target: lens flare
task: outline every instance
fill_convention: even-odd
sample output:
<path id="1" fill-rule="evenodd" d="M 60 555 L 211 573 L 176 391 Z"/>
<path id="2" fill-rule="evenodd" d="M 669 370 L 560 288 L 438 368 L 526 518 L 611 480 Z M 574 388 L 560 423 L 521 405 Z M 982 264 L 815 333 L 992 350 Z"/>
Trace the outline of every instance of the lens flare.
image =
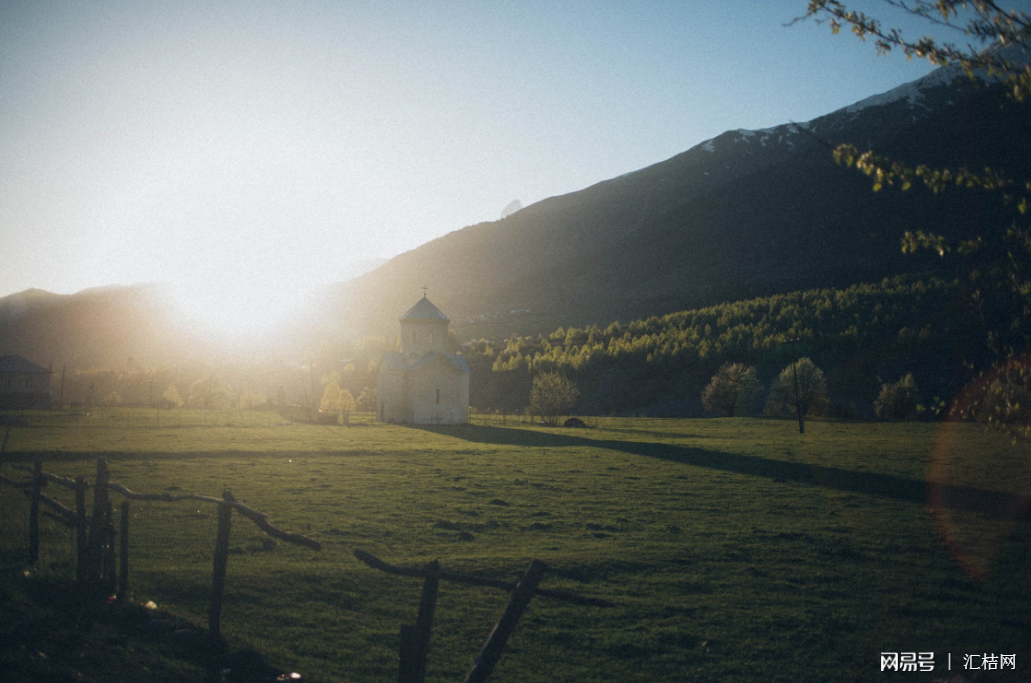
<path id="1" fill-rule="evenodd" d="M 937 433 L 930 456 L 928 470 L 930 512 L 950 554 L 968 575 L 977 578 L 986 576 L 1017 524 L 1031 509 L 1031 445 L 1026 441 L 1014 440 L 1010 434 L 981 422 L 971 422 L 969 417 L 976 406 L 981 405 L 1006 372 L 1008 363 L 994 367 L 971 382 L 957 395 Z"/>

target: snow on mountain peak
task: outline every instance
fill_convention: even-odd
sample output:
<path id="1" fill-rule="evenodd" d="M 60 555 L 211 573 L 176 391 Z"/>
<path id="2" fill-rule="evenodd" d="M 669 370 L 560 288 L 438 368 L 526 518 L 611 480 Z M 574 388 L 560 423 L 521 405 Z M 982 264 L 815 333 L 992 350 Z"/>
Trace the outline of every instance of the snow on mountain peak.
<path id="1" fill-rule="evenodd" d="M 886 92 L 863 99 L 840 110 L 845 113 L 853 114 L 872 106 L 881 106 L 905 99 L 910 109 L 920 104 L 924 97 L 923 91 L 951 83 L 965 75 L 960 64 L 955 62 L 942 67 L 938 67 L 920 79 L 901 85 Z M 1028 63 L 1029 57 L 1021 45 L 1012 44 L 1007 46 L 994 45 L 987 48 L 981 54 L 995 51 L 995 57 L 1009 61 L 1017 65 Z M 977 73 L 979 80 L 996 80 L 990 78 L 983 71 Z"/>
<path id="2" fill-rule="evenodd" d="M 952 63 L 946 66 L 939 67 L 917 80 L 900 85 L 886 92 L 870 96 L 832 113 L 855 115 L 865 109 L 905 101 L 909 109 L 919 107 L 930 110 L 924 93 L 932 89 L 967 78 L 960 63 Z M 722 135 L 730 135 L 733 142 L 751 142 L 755 140 L 765 147 L 768 142 L 785 144 L 794 147 L 793 135 L 806 130 L 814 130 L 814 121 L 784 124 L 774 127 L 755 130 L 740 129 L 728 131 Z M 994 51 L 996 57 L 1018 66 L 1028 64 L 1031 59 L 1031 54 L 1020 45 L 1012 44 L 1007 46 L 995 45 L 985 48 L 985 52 Z M 700 143 L 697 147 L 701 152 L 716 153 L 716 137 Z M 983 73 L 978 73 L 980 80 L 996 80 Z M 823 115 L 817 119 L 828 118 Z"/>
<path id="3" fill-rule="evenodd" d="M 924 98 L 922 90 L 928 88 L 949 83 L 962 73 L 958 68 L 945 67 L 937 69 L 926 76 L 916 81 L 903 84 L 886 92 L 869 97 L 859 101 L 842 109 L 844 113 L 853 114 L 870 107 L 887 105 L 900 100 L 907 100 L 908 106 L 912 108 L 920 104 Z"/>

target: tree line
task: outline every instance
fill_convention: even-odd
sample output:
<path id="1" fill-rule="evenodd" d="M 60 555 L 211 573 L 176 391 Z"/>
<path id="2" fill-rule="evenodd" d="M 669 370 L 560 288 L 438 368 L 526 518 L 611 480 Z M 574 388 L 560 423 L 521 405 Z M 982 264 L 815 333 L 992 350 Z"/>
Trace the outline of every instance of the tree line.
<path id="1" fill-rule="evenodd" d="M 883 385 L 913 374 L 928 393 L 927 402 L 951 395 L 989 357 L 977 329 L 980 323 L 968 313 L 957 282 L 934 277 L 901 276 L 841 289 L 828 288 L 759 298 L 600 327 L 560 328 L 547 335 L 517 336 L 494 342 L 483 339 L 470 343 L 465 355 L 474 371 L 470 398 L 476 408 L 512 411 L 528 405 L 533 376 L 554 371 L 573 380 L 580 390 L 575 410 L 592 414 L 645 412 L 658 415 L 700 414 L 704 409 L 701 393 L 722 366 L 736 363 L 754 370 L 756 384 L 772 389 L 776 378 L 791 361 L 805 357 L 827 373 L 827 397 L 820 410 L 840 415 L 871 414 Z"/>
<path id="2" fill-rule="evenodd" d="M 160 365 L 148 368 L 131 358 L 115 367 L 64 368 L 56 370 L 51 380 L 54 404 L 77 408 L 107 405 L 119 405 L 172 409 L 181 407 L 217 410 L 277 409 L 292 408 L 291 414 L 309 416 L 320 409 L 329 414 L 358 410 L 374 411 L 377 373 L 382 352 L 395 349 L 396 339 L 378 338 L 322 341 L 301 358 L 275 357 L 248 360 L 228 359 Z"/>

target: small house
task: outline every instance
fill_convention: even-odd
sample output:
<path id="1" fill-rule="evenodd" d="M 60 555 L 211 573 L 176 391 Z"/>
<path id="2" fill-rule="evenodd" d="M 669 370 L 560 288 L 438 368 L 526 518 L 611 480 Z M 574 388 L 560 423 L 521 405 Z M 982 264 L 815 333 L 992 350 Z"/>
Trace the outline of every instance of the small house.
<path id="1" fill-rule="evenodd" d="M 51 371 L 34 364 L 19 356 L 13 355 L 0 356 L 0 409 L 49 409 L 52 398 L 50 379 Z"/>

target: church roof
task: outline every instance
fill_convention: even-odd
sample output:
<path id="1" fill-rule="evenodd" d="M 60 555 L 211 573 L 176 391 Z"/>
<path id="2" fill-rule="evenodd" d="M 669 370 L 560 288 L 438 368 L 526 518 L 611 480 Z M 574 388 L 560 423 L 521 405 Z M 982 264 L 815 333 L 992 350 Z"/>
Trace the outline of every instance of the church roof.
<path id="1" fill-rule="evenodd" d="M 441 311 L 428 300 L 424 294 L 422 299 L 418 302 L 401 317 L 399 321 L 415 321 L 419 320 L 428 321 L 437 320 L 450 321 L 450 318 Z"/>
<path id="2" fill-rule="evenodd" d="M 34 364 L 19 356 L 13 355 L 0 356 L 0 372 L 33 373 L 51 374 L 51 371 L 47 369 Z"/>

